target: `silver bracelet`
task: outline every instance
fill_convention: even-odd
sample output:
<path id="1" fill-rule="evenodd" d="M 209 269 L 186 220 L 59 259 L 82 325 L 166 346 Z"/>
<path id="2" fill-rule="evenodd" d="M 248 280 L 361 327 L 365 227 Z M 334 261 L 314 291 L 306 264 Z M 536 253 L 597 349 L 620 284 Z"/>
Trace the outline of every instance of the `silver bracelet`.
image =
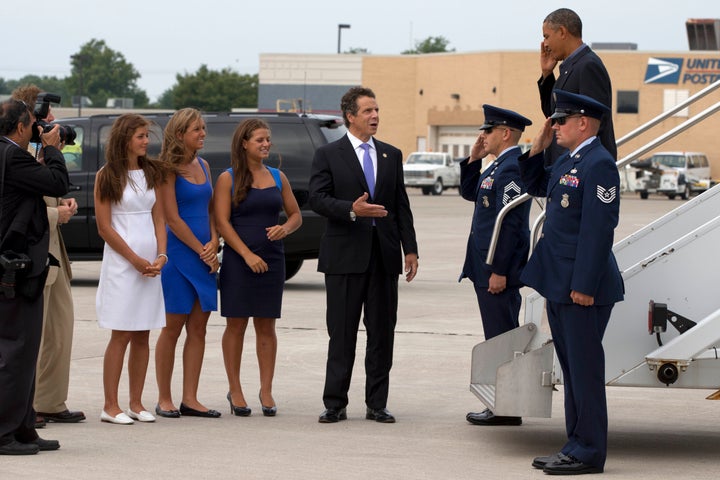
<path id="1" fill-rule="evenodd" d="M 169 261 L 169 257 L 164 253 L 161 253 L 157 255 L 157 258 L 164 257 L 166 260 L 166 262 Z"/>

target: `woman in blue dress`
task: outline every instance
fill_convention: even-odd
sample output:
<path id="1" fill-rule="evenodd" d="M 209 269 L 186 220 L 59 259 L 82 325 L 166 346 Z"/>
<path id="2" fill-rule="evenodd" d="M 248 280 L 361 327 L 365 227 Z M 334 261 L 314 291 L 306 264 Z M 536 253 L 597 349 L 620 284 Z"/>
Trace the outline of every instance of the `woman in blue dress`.
<path id="1" fill-rule="evenodd" d="M 156 413 L 162 417 L 175 418 L 182 416 L 219 417 L 221 413 L 209 409 L 199 402 L 197 394 L 205 347 L 206 326 L 211 312 L 217 309 L 216 272 L 219 266 L 217 257 L 218 239 L 211 213 L 212 186 L 208 164 L 196 154 L 204 145 L 207 128 L 200 112 L 190 107 L 177 111 L 166 125 L 160 159 L 170 164 L 174 171 L 159 191 L 168 228 L 167 248 L 168 262 L 161 277 L 166 314 L 166 327 L 162 329 L 156 345 L 156 372 L 159 394 Z M 183 385 L 182 400 L 178 410 L 172 400 L 171 385 L 176 345 L 184 327 L 187 333 L 183 354 Z"/>
<path id="2" fill-rule="evenodd" d="M 245 331 L 252 316 L 256 335 L 256 348 L 260 374 L 259 398 L 264 416 L 275 416 L 276 408 L 272 393 L 272 386 L 277 348 L 275 322 L 280 316 L 285 277 L 283 239 L 301 226 L 302 219 L 298 205 L 286 176 L 278 170 L 264 165 L 262 160 L 268 157 L 271 145 L 270 130 L 264 120 L 248 119 L 239 125 L 234 134 L 231 147 L 231 168 L 221 174 L 217 180 L 214 199 L 214 215 L 218 230 L 224 240 L 223 265 L 220 274 L 221 315 L 227 318 L 227 326 L 222 339 L 223 356 L 229 383 L 228 398 L 231 414 L 247 417 L 251 412 L 243 393 L 240 381 L 240 369 Z M 283 210 L 288 220 L 281 225 L 279 215 Z"/>

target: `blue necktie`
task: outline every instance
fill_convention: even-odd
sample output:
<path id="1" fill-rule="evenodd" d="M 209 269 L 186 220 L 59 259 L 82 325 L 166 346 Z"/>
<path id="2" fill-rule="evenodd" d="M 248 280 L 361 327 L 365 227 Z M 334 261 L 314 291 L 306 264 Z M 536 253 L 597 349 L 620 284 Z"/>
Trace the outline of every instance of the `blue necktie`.
<path id="1" fill-rule="evenodd" d="M 375 177 L 373 164 L 372 159 L 370 155 L 370 144 L 364 143 L 359 146 L 364 149 L 363 162 L 363 167 L 364 173 L 368 186 L 369 192 L 368 192 L 371 197 L 374 195 L 375 181 Z"/>

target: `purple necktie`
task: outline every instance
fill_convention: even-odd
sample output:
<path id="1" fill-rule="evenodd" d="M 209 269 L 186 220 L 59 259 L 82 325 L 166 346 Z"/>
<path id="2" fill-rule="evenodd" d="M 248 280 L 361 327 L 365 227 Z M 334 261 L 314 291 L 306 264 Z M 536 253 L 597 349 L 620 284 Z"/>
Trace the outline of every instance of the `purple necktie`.
<path id="1" fill-rule="evenodd" d="M 372 159 L 370 155 L 370 145 L 366 143 L 363 143 L 359 146 L 364 149 L 363 162 L 363 167 L 364 173 L 368 186 L 369 192 L 368 192 L 371 197 L 374 195 L 375 181 L 375 177 L 373 164 Z"/>

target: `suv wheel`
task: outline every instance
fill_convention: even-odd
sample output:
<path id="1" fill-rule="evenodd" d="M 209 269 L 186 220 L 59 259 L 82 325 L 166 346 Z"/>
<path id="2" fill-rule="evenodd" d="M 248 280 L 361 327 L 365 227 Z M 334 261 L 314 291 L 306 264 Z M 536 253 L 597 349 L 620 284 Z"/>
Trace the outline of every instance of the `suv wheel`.
<path id="1" fill-rule="evenodd" d="M 691 195 L 691 191 L 689 186 L 690 185 L 686 183 L 685 187 L 682 193 L 680 194 L 680 198 L 683 200 L 687 200 Z"/>
<path id="2" fill-rule="evenodd" d="M 442 179 L 438 178 L 435 182 L 432 187 L 432 195 L 441 195 L 443 191 L 443 184 Z"/>
<path id="3" fill-rule="evenodd" d="M 303 259 L 297 260 L 291 260 L 285 259 L 285 279 L 286 281 L 290 279 L 297 274 L 301 267 L 303 263 Z"/>

